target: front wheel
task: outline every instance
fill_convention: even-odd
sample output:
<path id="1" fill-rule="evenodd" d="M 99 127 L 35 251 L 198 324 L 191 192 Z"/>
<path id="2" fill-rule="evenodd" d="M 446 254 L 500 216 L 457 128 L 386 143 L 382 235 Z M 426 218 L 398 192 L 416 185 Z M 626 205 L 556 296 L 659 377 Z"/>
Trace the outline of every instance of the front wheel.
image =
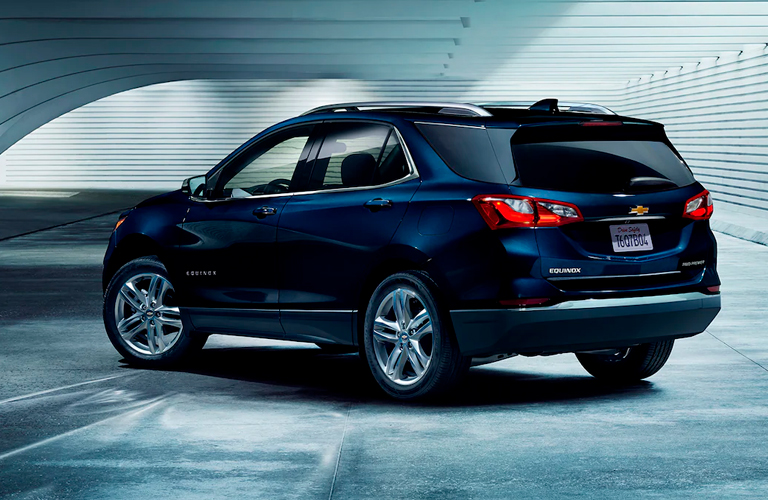
<path id="1" fill-rule="evenodd" d="M 366 311 L 364 330 L 364 352 L 373 376 L 385 392 L 398 399 L 409 399 L 437 395 L 452 388 L 469 368 L 471 359 L 461 355 L 450 325 L 450 320 L 438 300 L 435 285 L 425 273 L 415 271 L 395 274 L 385 279 L 372 294 Z"/>
<path id="2" fill-rule="evenodd" d="M 103 314 L 106 331 L 110 340 L 116 349 L 130 362 L 152 366 L 163 366 L 177 362 L 192 352 L 202 349 L 208 337 L 202 336 L 192 336 L 182 321 L 173 286 L 170 282 L 166 268 L 156 257 L 143 257 L 130 261 L 117 271 L 109 283 L 105 296 Z"/>
<path id="3" fill-rule="evenodd" d="M 657 372 L 664 366 L 670 355 L 674 344 L 674 340 L 642 344 L 636 346 L 620 349 L 610 354 L 586 353 L 576 353 L 577 358 L 581 364 L 589 373 L 597 378 L 615 382 L 634 382 L 649 377 Z"/>

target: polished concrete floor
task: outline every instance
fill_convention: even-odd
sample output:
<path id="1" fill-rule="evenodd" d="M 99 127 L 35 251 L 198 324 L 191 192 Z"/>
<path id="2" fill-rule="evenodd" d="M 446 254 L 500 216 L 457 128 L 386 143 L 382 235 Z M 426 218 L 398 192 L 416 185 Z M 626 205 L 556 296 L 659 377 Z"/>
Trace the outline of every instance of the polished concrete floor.
<path id="1" fill-rule="evenodd" d="M 600 383 L 586 374 L 572 355 L 513 359 L 474 369 L 448 401 L 437 404 L 403 404 L 381 397 L 357 355 L 325 355 L 312 345 L 212 337 L 199 360 L 180 371 L 144 371 L 126 366 L 108 342 L 101 321 L 100 263 L 114 215 L 0 241 L 0 498 L 264 498 L 268 499 L 423 498 L 768 498 L 768 295 L 768 248 L 719 234 L 724 310 L 706 333 L 678 343 L 666 367 L 649 381 L 623 388 Z"/>

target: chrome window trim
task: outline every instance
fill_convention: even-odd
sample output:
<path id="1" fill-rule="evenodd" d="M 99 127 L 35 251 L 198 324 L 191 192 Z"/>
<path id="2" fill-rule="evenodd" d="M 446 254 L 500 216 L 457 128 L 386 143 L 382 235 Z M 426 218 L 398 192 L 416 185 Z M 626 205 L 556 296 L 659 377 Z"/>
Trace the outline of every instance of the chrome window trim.
<path id="1" fill-rule="evenodd" d="M 392 186 L 412 180 L 420 178 L 418 171 L 409 149 L 401 133 L 395 125 L 388 122 L 360 119 L 343 119 L 341 120 L 324 120 L 318 123 L 359 122 L 364 123 L 369 122 L 374 123 L 385 124 L 393 128 L 403 149 L 409 169 L 409 174 L 402 178 L 388 183 L 371 186 L 362 186 L 322 190 L 304 191 L 289 193 L 282 193 L 255 195 L 246 197 L 207 199 L 191 196 L 189 197 L 191 201 L 206 203 L 223 203 L 236 200 L 243 200 L 266 199 L 287 196 L 289 197 L 322 193 L 333 193 L 351 191 L 357 191 L 377 189 Z M 286 127 L 275 131 L 274 133 L 285 130 L 289 127 Z M 316 122 L 308 122 L 300 125 L 303 125 Z M 271 133 L 263 138 L 273 134 Z"/>

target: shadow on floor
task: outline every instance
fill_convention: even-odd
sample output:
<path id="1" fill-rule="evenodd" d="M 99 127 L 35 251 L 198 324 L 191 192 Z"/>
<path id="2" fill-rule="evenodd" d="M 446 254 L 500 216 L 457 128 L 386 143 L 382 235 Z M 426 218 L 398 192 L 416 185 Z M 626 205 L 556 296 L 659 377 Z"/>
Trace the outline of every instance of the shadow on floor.
<path id="1" fill-rule="evenodd" d="M 314 348 L 251 347 L 205 349 L 193 360 L 173 370 L 218 378 L 246 382 L 242 387 L 241 397 L 251 399 L 255 397 L 289 398 L 298 401 L 327 401 L 331 400 L 396 406 L 404 404 L 384 395 L 374 381 L 364 360 L 356 354 L 331 355 Z M 433 401 L 405 403 L 411 405 L 429 407 L 459 407 L 493 405 L 520 405 L 557 402 L 572 402 L 584 399 L 649 397 L 658 391 L 652 383 L 645 381 L 630 385 L 614 385 L 599 381 L 590 376 L 555 376 L 501 369 L 489 366 L 473 368 L 459 386 L 448 395 Z"/>

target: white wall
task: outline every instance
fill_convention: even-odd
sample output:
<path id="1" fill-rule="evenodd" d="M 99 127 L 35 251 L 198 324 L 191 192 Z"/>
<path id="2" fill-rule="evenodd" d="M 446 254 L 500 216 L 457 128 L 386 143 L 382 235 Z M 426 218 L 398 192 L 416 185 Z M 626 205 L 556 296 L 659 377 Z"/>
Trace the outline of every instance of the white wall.
<path id="1" fill-rule="evenodd" d="M 0 156 L 0 188 L 123 188 L 174 189 L 184 177 L 205 172 L 238 145 L 268 126 L 321 104 L 362 100 L 440 100 L 474 102 L 501 100 L 533 100 L 544 97 L 603 103 L 621 113 L 663 122 L 671 139 L 691 165 L 698 179 L 714 193 L 718 203 L 728 203 L 729 207 L 745 211 L 768 210 L 768 54 L 763 46 L 753 51 L 730 53 L 701 63 L 654 74 L 620 85 L 592 83 L 528 83 L 461 81 L 374 81 L 340 80 L 288 81 L 191 81 L 162 84 L 121 93 L 90 104 L 61 116 L 30 134 Z"/>
<path id="2" fill-rule="evenodd" d="M 614 105 L 621 86 L 594 83 L 516 84 L 507 81 L 487 82 L 465 81 L 375 81 L 335 80 L 291 81 L 209 81 L 167 83 L 128 91 L 99 100 L 68 113 L 35 130 L 0 156 L 0 166 L 5 161 L 5 182 L 0 175 L 0 188 L 115 188 L 174 189 L 186 177 L 205 172 L 236 147 L 266 127 L 322 104 L 357 101 L 384 100 L 437 100 L 475 102 L 502 100 L 534 100 L 543 97 L 591 101 Z"/>
<path id="3" fill-rule="evenodd" d="M 725 202 L 732 209 L 749 212 L 768 210 L 768 52 L 765 45 L 756 50 L 724 54 L 720 57 L 702 61 L 700 65 L 681 68 L 630 82 L 617 111 L 633 116 L 655 120 L 665 124 L 668 135 L 690 165 L 696 176 L 713 194 L 718 204 Z"/>

